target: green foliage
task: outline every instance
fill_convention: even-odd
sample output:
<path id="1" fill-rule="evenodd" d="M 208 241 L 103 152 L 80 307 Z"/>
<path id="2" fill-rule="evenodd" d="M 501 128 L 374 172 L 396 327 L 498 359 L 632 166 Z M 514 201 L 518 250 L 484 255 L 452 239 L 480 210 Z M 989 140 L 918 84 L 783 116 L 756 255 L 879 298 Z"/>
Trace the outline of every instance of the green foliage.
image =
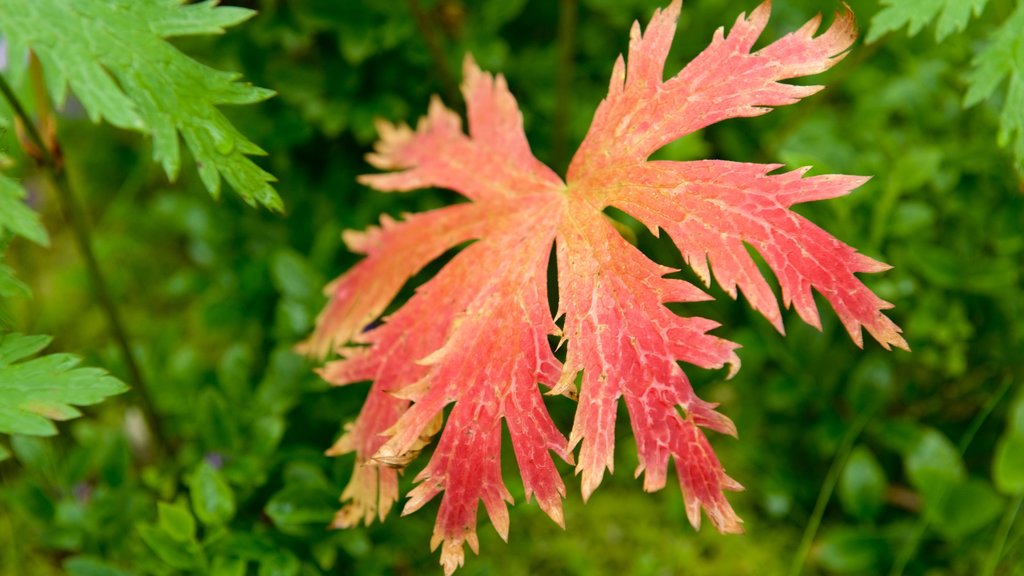
<path id="1" fill-rule="evenodd" d="M 852 516 L 862 519 L 872 519 L 878 516 L 885 504 L 885 492 L 888 482 L 884 470 L 871 451 L 863 445 L 853 451 L 843 471 L 839 486 L 839 498 L 845 510 Z"/>
<path id="2" fill-rule="evenodd" d="M 38 244 L 45 245 L 49 242 L 48 236 L 45 229 L 42 225 L 36 212 L 24 204 L 25 191 L 18 183 L 5 175 L 0 174 L 0 236 L 5 236 L 9 234 L 20 236 Z M 0 294 L 4 293 L 0 287 Z"/>
<path id="3" fill-rule="evenodd" d="M 964 101 L 967 106 L 976 104 L 990 97 L 1003 82 L 1007 82 L 1008 86 L 1000 117 L 999 145 L 1010 147 L 1017 159 L 1019 169 L 1024 170 L 1024 3 L 1019 3 L 1014 12 L 991 36 L 989 45 L 975 57 L 973 70 L 968 78 L 969 89 Z"/>
<path id="4" fill-rule="evenodd" d="M 97 403 L 109 396 L 126 391 L 126 385 L 100 369 L 78 367 L 80 359 L 66 354 L 54 354 L 28 359 L 50 344 L 50 338 L 43 336 L 27 336 L 19 334 L 0 334 L 0 433 L 49 436 L 58 432 L 50 420 L 67 420 L 82 415 L 72 406 L 83 406 Z"/>
<path id="5" fill-rule="evenodd" d="M 982 12 L 989 0 L 881 0 L 884 8 L 873 17 L 867 38 L 867 42 L 873 42 L 886 33 L 908 26 L 908 33 L 914 36 L 938 17 L 935 34 L 937 41 L 941 41 L 953 33 L 962 32 L 966 27 L 972 16 L 979 16 Z"/>
<path id="6" fill-rule="evenodd" d="M 1008 147 L 1015 156 L 1017 170 L 1024 175 L 1024 3 L 1018 2 L 1016 8 L 988 39 L 988 45 L 973 58 L 973 68 L 967 77 L 968 90 L 964 99 L 964 106 L 973 106 L 989 98 L 1005 80 L 1008 85 L 1006 95 L 1002 102 L 998 140 L 999 146 Z M 866 41 L 874 42 L 887 33 L 909 24 L 909 34 L 913 36 L 938 17 L 936 40 L 941 42 L 954 33 L 964 31 L 972 15 L 980 16 L 989 0 L 882 0 L 885 7 L 873 17 Z"/>
<path id="7" fill-rule="evenodd" d="M 41 62 L 52 99 L 60 106 L 65 102 L 67 87 L 71 88 L 94 122 L 103 119 L 118 127 L 141 131 L 153 137 L 153 155 L 171 179 L 175 179 L 181 166 L 179 132 L 195 158 L 200 177 L 211 194 L 218 197 L 222 177 L 250 204 L 258 203 L 280 212 L 283 205 L 270 183 L 274 178 L 246 157 L 264 152 L 239 132 L 216 106 L 250 104 L 269 98 L 273 92 L 238 82 L 239 74 L 214 70 L 186 56 L 165 39 L 173 37 L 223 33 L 225 28 L 251 18 L 253 11 L 234 7 L 217 7 L 214 1 L 183 6 L 183 0 L 83 0 L 69 4 L 62 0 L 1 0 L 0 5 L 0 30 L 7 41 L 11 62 L 19 64 L 30 49 Z"/>
<path id="8" fill-rule="evenodd" d="M 1020 496 L 1024 495 L 1024 393 L 1019 393 L 1008 414 L 1008 422 L 1005 432 L 1000 438 L 996 447 L 992 474 L 995 485 L 1004 494 Z"/>
<path id="9" fill-rule="evenodd" d="M 179 49 L 220 70 L 234 70 L 282 95 L 259 105 L 230 109 L 232 122 L 271 153 L 265 161 L 291 199 L 287 218 L 249 209 L 232 196 L 216 204 L 201 196 L 205 184 L 188 171 L 173 185 L 149 163 L 149 147 L 126 133 L 94 125 L 69 108 L 61 114 L 59 134 L 72 181 L 77 181 L 94 226 L 96 248 L 148 378 L 168 441 L 160 452 L 140 425 L 135 396 L 115 396 L 53 437 L 11 436 L 12 458 L 0 465 L 0 575 L 189 575 L 172 563 L 206 563 L 208 574 L 428 574 L 437 568 L 429 550 L 430 514 L 340 531 L 326 530 L 353 462 L 322 455 L 342 420 L 355 417 L 366 386 L 330 390 L 290 348 L 307 334 L 323 301 L 318 288 L 358 258 L 342 249 L 340 231 L 374 224 L 377 214 L 421 211 L 451 200 L 441 191 L 384 196 L 355 185 L 377 116 L 414 122 L 431 93 L 445 93 L 446 82 L 405 2 L 264 0 L 245 3 L 259 14 L 225 34 L 176 40 Z M 626 441 L 616 447 L 616 473 L 585 507 L 568 498 L 565 531 L 552 524 L 509 477 L 515 530 L 506 546 L 493 531 L 481 530 L 483 557 L 469 557 L 461 574 L 679 574 L 734 576 L 786 573 L 841 441 L 852 427 L 866 420 L 815 536 L 803 574 L 1010 575 L 1024 563 L 1024 522 L 1013 513 L 1019 496 L 1024 374 L 1024 202 L 1011 151 L 995 146 L 1006 92 L 999 87 L 974 107 L 962 107 L 971 62 L 993 46 L 992 33 L 1007 24 L 1015 4 L 992 1 L 963 30 L 940 41 L 893 31 L 855 49 L 822 82 L 830 87 L 796 108 L 695 133 L 665 158 L 783 159 L 788 168 L 812 164 L 814 172 L 874 175 L 862 190 L 827 205 L 797 207 L 838 237 L 895 267 L 871 283 L 889 301 L 914 351 L 887 355 L 872 344 L 858 351 L 829 311 L 819 332 L 788 316 L 785 341 L 743 303 L 710 303 L 676 309 L 722 321 L 718 334 L 741 341 L 744 368 L 733 380 L 695 374 L 696 391 L 733 413 L 741 438 L 714 442 L 730 473 L 748 488 L 736 501 L 748 535 L 729 538 L 688 530 L 681 498 L 670 492 L 642 494 L 631 477 L 636 451 Z M 632 19 L 649 17 L 660 0 L 579 1 L 569 108 L 558 114 L 557 2 L 417 1 L 451 74 L 469 49 L 487 69 L 504 72 L 523 107 L 526 130 L 539 158 L 553 162 L 555 125 L 565 123 L 569 149 L 582 138 Z M 125 372 L 54 200 L 21 154 L 11 129 L 0 145 L 13 159 L 25 196 L 51 232 L 51 250 L 14 238 L 5 261 L 35 297 L 9 299 L 10 319 L 21 330 L 58 335 L 51 348 L 77 352 L 117 375 Z M 687 2 L 671 59 L 678 66 L 707 44 L 707 31 L 736 17 L 735 1 Z M 774 0 L 770 36 L 777 37 L 824 9 L 820 0 Z M 671 245 L 633 225 L 638 246 L 670 267 L 683 264 Z M 194 540 L 162 527 L 158 502 L 192 518 Z M 848 0 L 864 29 L 882 9 L 875 0 Z M 559 397 L 548 401 L 563 432 L 572 422 Z M 229 8 L 190 5 L 174 7 L 208 15 Z M 567 488 L 579 490 L 569 466 L 561 468 Z M 402 477 L 404 490 L 418 470 Z"/>

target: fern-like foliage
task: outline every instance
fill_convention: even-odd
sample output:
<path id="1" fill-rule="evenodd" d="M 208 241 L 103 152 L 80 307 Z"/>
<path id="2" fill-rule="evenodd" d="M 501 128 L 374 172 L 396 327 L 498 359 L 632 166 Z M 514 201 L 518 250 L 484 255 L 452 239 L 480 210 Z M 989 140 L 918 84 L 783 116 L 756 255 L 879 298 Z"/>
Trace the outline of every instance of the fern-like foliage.
<path id="1" fill-rule="evenodd" d="M 73 406 L 92 405 L 111 395 L 120 393 L 128 389 L 124 384 L 101 369 L 79 367 L 79 358 L 66 354 L 52 354 L 29 359 L 48 345 L 51 339 L 46 336 L 29 336 L 11 333 L 0 336 L 0 433 L 50 436 L 58 432 L 51 420 L 66 420 L 80 416 L 80 412 Z M 8 455 L 0 446 L 0 461 Z"/>
<path id="2" fill-rule="evenodd" d="M 51 354 L 32 358 L 51 342 L 48 336 L 31 336 L 6 332 L 11 323 L 11 316 L 6 305 L 9 298 L 30 296 L 29 288 L 18 279 L 4 261 L 3 254 L 12 237 L 21 237 L 40 245 L 48 244 L 49 238 L 36 212 L 24 202 L 26 191 L 14 180 L 0 173 L 0 325 L 4 330 L 0 335 L 0 434 L 54 435 L 58 432 L 51 420 L 65 420 L 77 417 L 81 414 L 74 406 L 94 405 L 109 396 L 126 391 L 126 385 L 101 369 L 80 367 L 78 358 L 68 354 Z M 0 461 L 10 456 L 7 450 L 0 444 Z"/>
<path id="3" fill-rule="evenodd" d="M 20 236 L 40 245 L 48 244 L 48 236 L 36 213 L 24 203 L 25 191 L 16 181 L 0 173 L 0 237 L 6 237 L 10 235 Z"/>
<path id="4" fill-rule="evenodd" d="M 1013 154 L 1018 172 L 1024 174 L 1024 3 L 1019 2 L 1011 15 L 992 34 L 988 42 L 974 58 L 971 70 L 967 77 L 968 90 L 964 100 L 964 107 L 973 106 L 993 96 L 1004 81 L 1008 84 L 1006 96 L 1002 101 L 998 139 L 999 145 L 1010 149 Z M 911 37 L 936 20 L 936 40 L 940 42 L 955 32 L 961 32 L 966 28 L 972 16 L 980 16 L 989 0 L 882 0 L 883 8 L 872 20 L 867 40 L 871 42 L 890 32 L 907 26 Z"/>
<path id="5" fill-rule="evenodd" d="M 1019 3 L 1011 16 L 995 31 L 989 44 L 975 57 L 972 73 L 968 76 L 969 88 L 965 98 L 965 106 L 971 106 L 989 98 L 1005 80 L 1008 84 L 1007 94 L 1002 103 L 998 141 L 1001 146 L 1008 146 L 1013 152 L 1019 172 L 1024 173 L 1024 3 Z"/>
<path id="6" fill-rule="evenodd" d="M 979 16 L 989 0 L 882 0 L 883 7 L 871 21 L 871 27 L 867 36 L 867 42 L 873 42 L 886 33 L 908 26 L 910 35 L 914 36 L 937 19 L 935 34 L 937 40 L 941 41 L 953 33 L 964 31 L 972 16 Z"/>
<path id="7" fill-rule="evenodd" d="M 136 130 L 153 136 L 154 156 L 172 180 L 177 176 L 181 163 L 179 133 L 195 158 L 200 177 L 211 194 L 219 196 L 222 176 L 246 202 L 281 211 L 283 205 L 271 184 L 275 179 L 247 156 L 265 153 L 230 123 L 217 106 L 249 104 L 269 98 L 274 92 L 239 81 L 239 74 L 215 70 L 188 57 L 165 39 L 173 37 L 216 34 L 251 17 L 254 11 L 236 7 L 218 7 L 216 0 L 185 5 L 179 0 L 0 0 L 0 33 L 7 39 L 12 74 L 24 63 L 27 49 L 39 57 L 51 97 L 58 105 L 64 102 L 69 86 L 93 121 L 105 120 L 118 127 Z"/>

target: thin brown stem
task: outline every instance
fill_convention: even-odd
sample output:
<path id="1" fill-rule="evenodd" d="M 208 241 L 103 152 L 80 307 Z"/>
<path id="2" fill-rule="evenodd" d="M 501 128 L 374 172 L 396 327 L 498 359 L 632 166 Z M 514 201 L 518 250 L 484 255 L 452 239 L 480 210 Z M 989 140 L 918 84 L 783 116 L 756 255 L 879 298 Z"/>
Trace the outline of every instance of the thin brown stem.
<path id="1" fill-rule="evenodd" d="M 436 29 L 428 16 L 423 10 L 418 0 L 407 0 L 407 5 L 434 64 L 441 83 L 445 98 L 449 106 L 456 106 L 461 102 L 458 84 L 449 66 L 444 51 L 436 34 Z"/>
<path id="2" fill-rule="evenodd" d="M 28 114 L 4 77 L 0 74 L 0 91 L 11 106 L 35 152 L 34 157 L 56 194 L 64 217 L 71 228 L 78 248 L 84 262 L 97 299 L 107 318 L 114 338 L 117 342 L 135 395 L 146 417 L 158 451 L 164 450 L 167 445 L 159 416 L 145 379 L 134 354 L 130 339 L 122 321 L 120 311 L 110 292 L 107 282 L 94 252 L 90 230 L 85 213 L 79 205 L 64 167 L 63 158 L 56 137 L 44 136 Z M 43 89 L 37 81 L 36 89 Z"/>

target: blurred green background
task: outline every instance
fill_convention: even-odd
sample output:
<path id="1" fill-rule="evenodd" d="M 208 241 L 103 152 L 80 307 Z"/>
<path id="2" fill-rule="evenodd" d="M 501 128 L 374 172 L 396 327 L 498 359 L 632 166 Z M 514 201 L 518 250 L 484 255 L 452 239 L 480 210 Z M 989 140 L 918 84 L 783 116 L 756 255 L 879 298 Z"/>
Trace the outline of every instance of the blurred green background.
<path id="1" fill-rule="evenodd" d="M 439 574 L 428 544 L 437 503 L 411 516 L 344 531 L 327 531 L 353 458 L 328 459 L 323 452 L 358 411 L 367 385 L 331 389 L 290 348 L 309 333 L 323 299 L 320 288 L 357 259 L 340 244 L 341 230 L 372 225 L 379 217 L 439 207 L 455 197 L 438 189 L 388 196 L 357 185 L 378 117 L 414 123 L 435 92 L 457 108 L 461 56 L 470 51 L 485 70 L 504 73 L 522 108 L 528 136 L 538 157 L 562 172 L 604 94 L 613 61 L 627 46 L 629 25 L 665 3 L 651 0 L 407 0 L 260 0 L 223 3 L 256 8 L 259 15 L 222 36 L 174 40 L 189 55 L 279 93 L 266 103 L 224 110 L 241 130 L 270 154 L 259 162 L 278 178 L 286 215 L 249 208 L 229 193 L 217 202 L 207 196 L 192 166 L 172 185 L 152 162 L 150 140 L 89 121 L 72 106 L 61 116 L 60 135 L 72 178 L 94 226 L 96 247 L 157 406 L 165 443 L 146 442 L 136 393 L 113 398 L 50 438 L 11 437 L 12 459 L 0 464 L 0 575 L 247 574 Z M 762 575 L 769 574 L 1024 575 L 1024 522 L 1017 518 L 1024 486 L 1024 397 L 1020 391 L 1024 366 L 1024 194 L 1012 152 L 998 145 L 1003 106 L 1014 102 L 1003 88 L 976 106 L 963 107 L 973 61 L 1015 9 L 1013 2 L 994 0 L 965 28 L 936 41 L 934 24 L 911 36 L 905 26 L 855 46 L 848 58 L 826 74 L 797 82 L 828 85 L 824 92 L 765 116 L 714 125 L 665 148 L 660 158 L 715 158 L 814 166 L 813 172 L 874 175 L 851 196 L 797 208 L 839 238 L 895 268 L 864 280 L 887 301 L 913 352 L 885 352 L 871 340 L 858 350 L 822 299 L 822 333 L 787 313 L 785 338 L 746 305 L 711 287 L 717 301 L 680 309 L 722 321 L 718 334 L 741 343 L 743 368 L 735 378 L 688 368 L 698 393 L 737 423 L 740 439 L 711 438 L 727 471 L 747 488 L 730 499 L 746 523 L 746 535 L 726 537 L 689 528 L 677 487 L 646 495 L 630 473 L 637 461 L 625 411 L 620 414 L 615 473 L 584 507 L 570 466 L 562 466 L 569 492 L 564 532 L 524 499 L 508 452 L 505 477 L 516 499 L 507 546 L 486 523 L 480 525 L 481 557 L 470 556 L 460 574 Z M 14 302 L 18 330 L 56 335 L 51 351 L 73 351 L 127 379 L 123 363 L 56 202 L 22 161 L 24 182 L 54 239 L 50 249 L 15 241 L 7 261 L 33 289 L 34 299 Z M 668 70 L 674 74 L 753 1 L 691 0 L 684 7 Z M 816 0 L 776 0 L 761 46 L 841 4 Z M 637 242 L 652 258 L 680 268 L 675 249 L 636 227 Z M 881 7 L 873 0 L 849 1 L 864 32 Z M 559 428 L 569 431 L 573 407 L 550 401 Z M 18 141 L 8 133 L 1 144 L 17 160 Z M 1024 40 L 1014 46 L 1024 71 Z"/>

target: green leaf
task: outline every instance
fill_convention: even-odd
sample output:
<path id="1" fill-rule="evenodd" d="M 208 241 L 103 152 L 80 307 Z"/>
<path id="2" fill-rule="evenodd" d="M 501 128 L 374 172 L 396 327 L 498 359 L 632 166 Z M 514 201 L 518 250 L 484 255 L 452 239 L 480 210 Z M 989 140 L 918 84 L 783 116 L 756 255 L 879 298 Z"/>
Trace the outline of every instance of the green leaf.
<path id="1" fill-rule="evenodd" d="M 169 536 L 173 539 L 180 542 L 195 541 L 196 526 L 194 518 L 187 508 L 179 504 L 173 504 L 158 502 L 158 527 Z"/>
<path id="2" fill-rule="evenodd" d="M 0 32 L 7 40 L 12 60 L 21 58 L 27 48 L 39 57 L 52 99 L 62 105 L 69 85 L 95 123 L 103 119 L 117 126 L 152 135 L 154 156 L 172 180 L 177 176 L 181 164 L 179 133 L 194 156 L 200 177 L 211 194 L 218 197 L 222 176 L 249 205 L 261 204 L 273 210 L 282 210 L 282 203 L 270 183 L 275 179 L 247 157 L 265 153 L 238 131 L 217 107 L 223 105 L 251 104 L 267 99 L 274 93 L 239 81 L 239 74 L 215 70 L 190 58 L 164 39 L 172 36 L 218 34 L 255 14 L 244 8 L 218 7 L 211 1 L 185 5 L 179 0 L 0 0 Z"/>
<path id="3" fill-rule="evenodd" d="M 218 557 L 213 560 L 210 571 L 210 576 L 245 576 L 247 567 L 247 562 L 243 559 L 222 557 Z"/>
<path id="4" fill-rule="evenodd" d="M 972 15 L 979 16 L 989 0 L 882 0 L 883 8 L 872 19 L 866 42 L 873 42 L 886 33 L 909 25 L 909 35 L 914 36 L 938 17 L 938 24 L 936 28 L 936 38 L 940 41 L 955 32 L 964 31 Z"/>
<path id="5" fill-rule="evenodd" d="M 79 416 L 80 412 L 73 407 L 95 404 L 112 395 L 124 392 L 128 387 L 101 369 L 77 367 L 80 361 L 77 357 L 66 354 L 53 354 L 25 360 L 47 346 L 50 340 L 47 336 L 27 336 L 19 334 L 0 335 L 0 433 L 51 436 L 57 431 L 51 420 L 66 420 Z"/>
<path id="6" fill-rule="evenodd" d="M 290 552 L 286 550 L 279 550 L 267 556 L 259 563 L 258 576 L 295 576 L 299 574 L 301 565 L 298 559 Z"/>
<path id="7" fill-rule="evenodd" d="M 143 540 L 163 562 L 176 569 L 190 571 L 198 569 L 205 561 L 202 550 L 198 543 L 194 541 L 183 542 L 176 539 L 165 530 L 152 525 L 142 525 L 137 528 Z"/>
<path id="8" fill-rule="evenodd" d="M 321 287 L 325 281 L 305 259 L 292 250 L 286 249 L 280 249 L 274 253 L 271 259 L 271 272 L 274 285 L 285 298 L 303 303 L 322 304 Z"/>
<path id="9" fill-rule="evenodd" d="M 959 451 L 946 436 L 934 429 L 926 429 L 910 452 L 906 454 L 904 463 L 907 475 L 912 485 L 920 491 L 927 506 L 937 506 L 952 487 L 965 481 L 967 476 L 965 466 Z"/>
<path id="10" fill-rule="evenodd" d="M 952 487 L 944 501 L 933 513 L 935 529 L 950 541 L 957 541 L 995 521 L 1005 509 L 1006 503 L 992 488 L 988 482 L 980 479 L 973 478 L 962 484 Z"/>
<path id="11" fill-rule="evenodd" d="M 859 446 L 853 450 L 841 476 L 838 488 L 838 494 L 843 508 L 854 517 L 861 519 L 868 519 L 875 518 L 883 508 L 885 501 L 885 493 L 888 483 L 885 473 L 872 452 L 864 446 Z"/>
<path id="12" fill-rule="evenodd" d="M 37 213 L 24 203 L 26 192 L 16 181 L 0 173 L 0 235 L 9 233 L 23 237 L 40 245 L 47 245 L 49 241 L 47 234 L 40 221 Z"/>
<path id="13" fill-rule="evenodd" d="M 995 31 L 988 46 L 976 56 L 973 62 L 974 68 L 968 77 L 969 88 L 965 98 L 965 106 L 972 106 L 990 97 L 1004 80 L 1008 81 L 1008 91 L 1002 105 L 998 138 L 1000 146 L 1009 146 L 1016 160 L 1018 169 L 1024 172 L 1024 32 L 1024 3 L 1019 3 L 1010 18 Z"/>
<path id="14" fill-rule="evenodd" d="M 1020 436 L 1024 436 L 1024 389 L 1022 389 L 1010 407 L 1007 417 L 1007 433 L 1014 434 Z"/>
<path id="15" fill-rule="evenodd" d="M 235 513 L 236 506 L 233 492 L 221 474 L 210 463 L 203 461 L 196 468 L 192 475 L 190 484 L 192 507 L 199 520 L 207 525 L 222 525 L 231 520 Z"/>
<path id="16" fill-rule="evenodd" d="M 132 573 L 113 566 L 93 557 L 83 556 L 76 556 L 65 561 L 63 566 L 69 576 L 131 576 Z"/>
<path id="17" fill-rule="evenodd" d="M 882 536 L 870 529 L 845 527 L 832 530 L 823 536 L 817 547 L 817 558 L 819 563 L 830 571 L 841 573 L 879 573 L 887 553 L 887 542 Z"/>
<path id="18" fill-rule="evenodd" d="M 892 398 L 895 389 L 891 363 L 876 354 L 867 357 L 859 363 L 850 378 L 849 384 L 845 392 L 845 397 L 851 408 L 858 413 L 872 412 L 885 406 Z"/>
<path id="19" fill-rule="evenodd" d="M 992 478 L 996 487 L 1001 493 L 1019 496 L 1024 494 L 1024 389 L 1016 397 L 1008 410 L 1006 430 L 997 442 L 993 462 Z"/>
<path id="20" fill-rule="evenodd" d="M 998 490 L 1004 494 L 1017 495 L 1024 495 L 1024 433 L 1007 433 L 997 442 L 993 464 L 993 481 Z"/>
<path id="21" fill-rule="evenodd" d="M 321 527 L 330 523 L 336 511 L 336 494 L 322 490 L 301 486 L 292 485 L 285 488 L 275 494 L 268 503 L 265 509 L 266 513 L 277 527 L 287 533 L 301 533 L 301 529 L 313 524 Z"/>

